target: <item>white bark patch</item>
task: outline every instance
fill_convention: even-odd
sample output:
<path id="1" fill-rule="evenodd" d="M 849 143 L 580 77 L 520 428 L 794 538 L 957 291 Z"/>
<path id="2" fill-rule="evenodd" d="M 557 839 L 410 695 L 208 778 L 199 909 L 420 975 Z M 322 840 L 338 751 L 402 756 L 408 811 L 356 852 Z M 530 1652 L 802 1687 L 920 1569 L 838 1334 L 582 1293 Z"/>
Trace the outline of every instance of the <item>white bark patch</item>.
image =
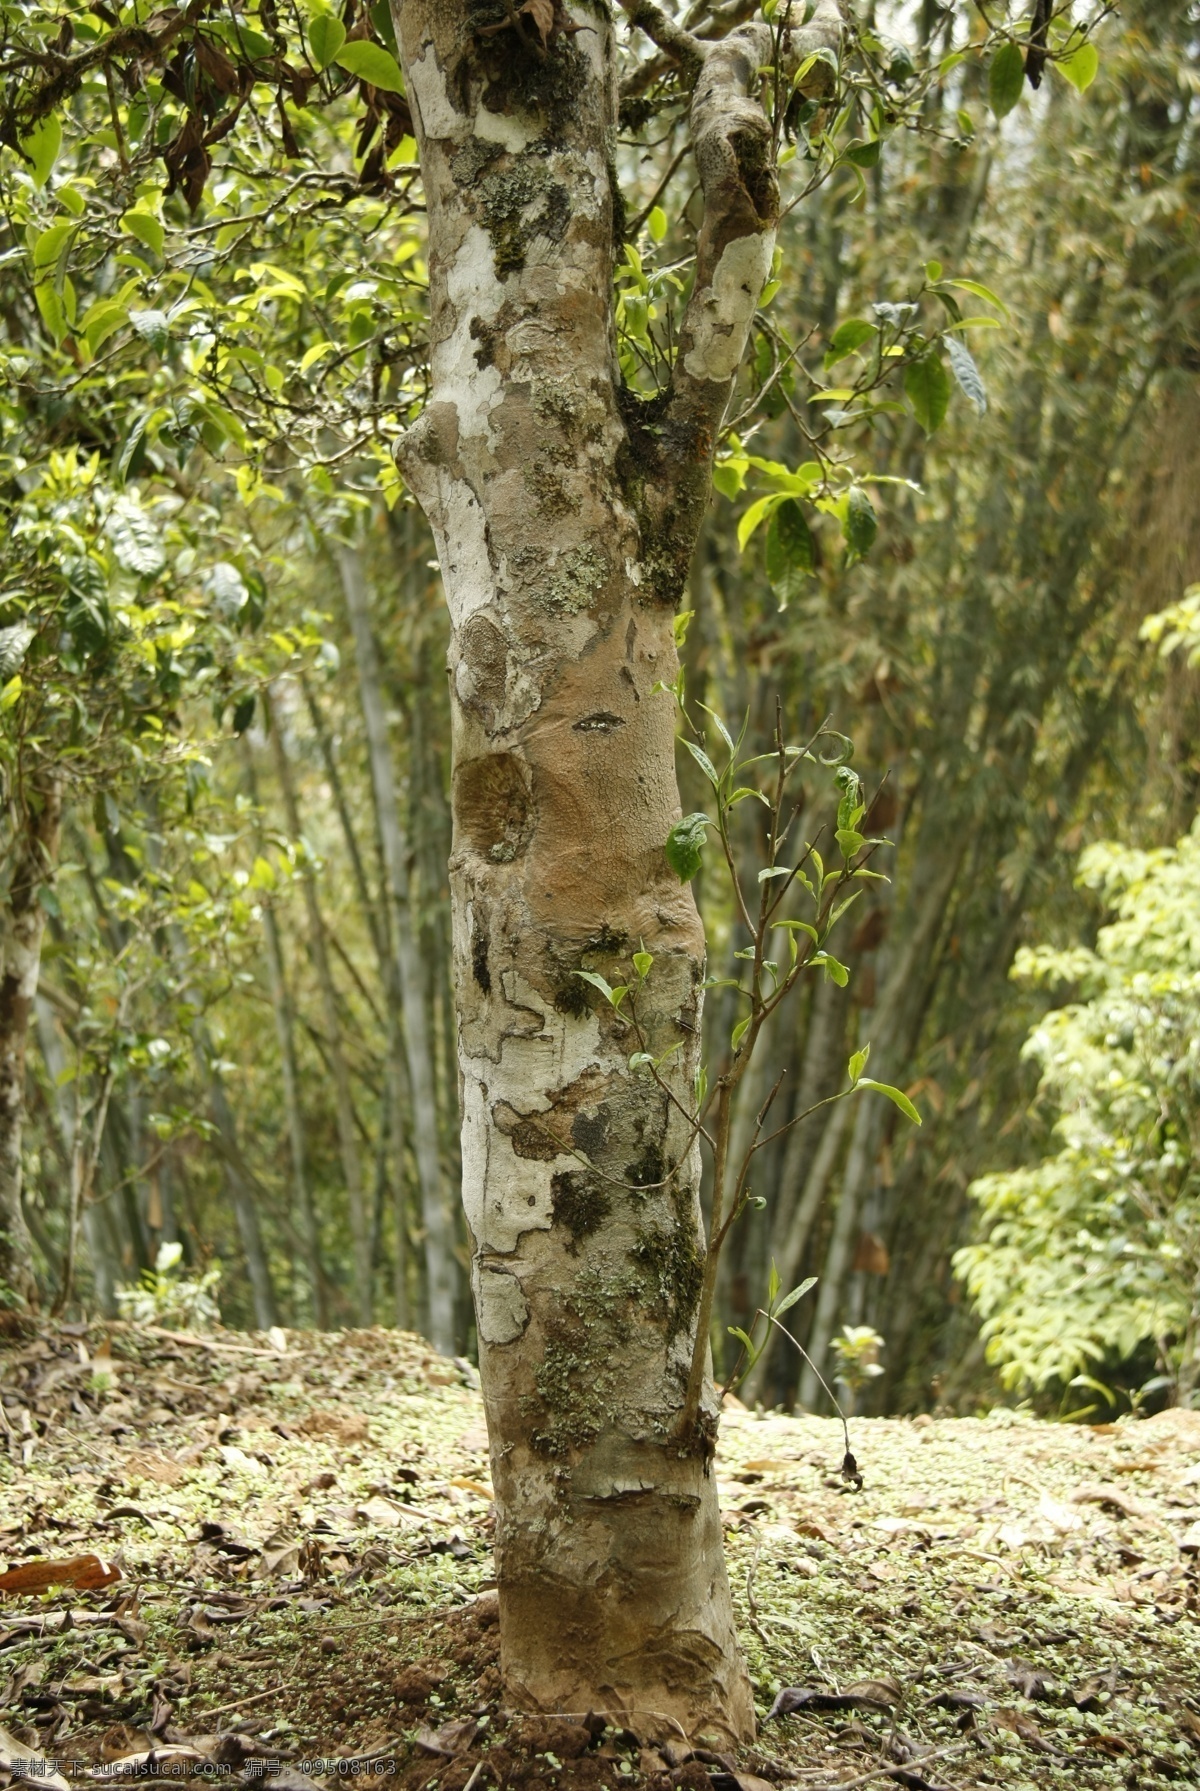
<path id="1" fill-rule="evenodd" d="M 740 238 L 727 245 L 717 266 L 711 285 L 700 296 L 699 304 L 693 306 L 689 321 L 693 330 L 693 346 L 685 358 L 685 370 L 694 378 L 723 382 L 733 377 L 742 358 L 749 328 L 771 264 L 775 240 L 774 230 Z"/>
<path id="2" fill-rule="evenodd" d="M 529 1321 L 529 1307 L 520 1281 L 510 1269 L 496 1264 L 476 1261 L 473 1275 L 476 1310 L 480 1335 L 489 1344 L 502 1345 L 512 1342 L 522 1335 Z"/>
<path id="3" fill-rule="evenodd" d="M 410 96 L 416 105 L 424 135 L 428 138 L 453 138 L 462 131 L 466 121 L 450 102 L 443 74 L 430 45 L 426 45 L 421 57 L 410 64 Z"/>
<path id="4" fill-rule="evenodd" d="M 497 583 L 488 551 L 486 520 L 483 510 L 470 487 L 439 468 L 437 476 L 439 502 L 430 512 L 443 520 L 432 524 L 448 605 L 455 628 L 461 628 L 473 613 L 485 607 L 492 601 Z"/>
<path id="5" fill-rule="evenodd" d="M 455 330 L 434 349 L 434 369 L 439 402 L 454 404 L 458 414 L 460 440 L 484 435 L 489 447 L 494 446 L 489 419 L 491 410 L 501 400 L 502 378 L 496 367 L 480 367 L 477 357 L 481 341 L 470 332 L 473 320 L 493 323 L 504 301 L 504 287 L 495 277 L 491 240 L 485 230 L 474 223 L 466 232 L 447 273 L 447 294 L 456 314 Z"/>
<path id="6" fill-rule="evenodd" d="M 507 972 L 501 983 L 509 1009 L 523 1032 L 503 1032 L 496 1059 L 459 1052 L 463 1077 L 462 1174 L 464 1211 L 477 1248 L 500 1256 L 512 1255 L 526 1231 L 549 1229 L 553 1221 L 551 1184 L 554 1173 L 578 1166 L 576 1158 L 565 1151 L 550 1161 L 519 1157 L 508 1139 L 492 1125 L 492 1108 L 502 1102 L 523 1113 L 550 1111 L 552 1095 L 601 1062 L 600 1026 L 594 1013 L 581 1020 L 546 1010 L 540 997 L 518 973 Z M 524 1030 L 527 1021 L 540 1019 L 541 1031 L 531 1034 Z M 495 1018 L 503 1026 L 504 1009 Z"/>
<path id="7" fill-rule="evenodd" d="M 480 103 L 475 116 L 474 135 L 484 141 L 497 143 L 511 154 L 520 154 L 536 139 L 538 132 L 536 121 L 527 121 L 512 115 L 493 113 Z"/>

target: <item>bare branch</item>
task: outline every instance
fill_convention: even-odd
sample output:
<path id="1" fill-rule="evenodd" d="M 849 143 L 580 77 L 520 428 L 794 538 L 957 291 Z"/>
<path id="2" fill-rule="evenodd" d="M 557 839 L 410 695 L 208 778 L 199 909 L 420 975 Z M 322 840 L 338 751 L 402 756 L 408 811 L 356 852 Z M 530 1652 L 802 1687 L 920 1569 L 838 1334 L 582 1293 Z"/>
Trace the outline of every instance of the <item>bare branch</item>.
<path id="1" fill-rule="evenodd" d="M 686 77 L 694 82 L 703 67 L 706 51 L 700 40 L 682 27 L 652 0 L 621 0 L 621 4 L 632 26 L 639 28 L 665 53 L 680 66 Z"/>

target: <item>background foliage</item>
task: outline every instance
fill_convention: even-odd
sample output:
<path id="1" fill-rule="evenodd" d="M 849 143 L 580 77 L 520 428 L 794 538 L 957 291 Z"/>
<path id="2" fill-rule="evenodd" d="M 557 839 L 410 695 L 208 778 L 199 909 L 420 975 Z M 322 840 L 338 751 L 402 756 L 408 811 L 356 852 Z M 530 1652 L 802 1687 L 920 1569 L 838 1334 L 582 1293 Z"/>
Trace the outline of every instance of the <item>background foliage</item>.
<path id="1" fill-rule="evenodd" d="M 825 980 L 781 1020 L 739 1097 L 744 1129 L 782 1070 L 781 1122 L 829 1094 L 857 1050 L 923 1109 L 919 1135 L 881 1101 L 826 1107 L 770 1147 L 724 1266 L 715 1348 L 754 1318 L 774 1259 L 786 1286 L 819 1278 L 790 1321 L 830 1379 L 835 1337 L 882 1336 L 858 1401 L 900 1409 L 994 1397 L 993 1371 L 1056 1402 L 1078 1373 L 1186 1394 L 1195 1327 L 1181 1289 L 1186 1253 L 1188 1077 L 1167 1051 L 1188 999 L 1197 705 L 1187 654 L 1158 658 L 1138 632 L 1197 576 L 1197 16 L 1184 0 L 1129 0 L 1118 16 L 1057 17 L 1042 79 L 1028 17 L 921 4 L 862 27 L 835 106 L 779 95 L 778 126 L 791 209 L 735 402 L 689 600 L 683 692 L 767 744 L 779 696 L 795 735 L 828 723 L 851 738 L 889 875 L 851 922 L 847 988 Z M 226 1323 L 396 1321 L 425 1326 L 429 1252 L 456 1255 L 458 1347 L 469 1349 L 449 964 L 446 631 L 430 541 L 397 478 L 389 446 L 424 398 L 427 271 L 415 148 L 385 8 L 139 9 L 4 5 L 0 38 L 3 239 L 0 243 L 0 674 L 9 922 L 45 788 L 65 792 L 60 863 L 36 865 L 45 940 L 27 1064 L 23 1202 L 42 1299 L 109 1309 L 171 1243 L 196 1274 L 219 1262 Z M 630 39 L 619 167 L 628 216 L 615 305 L 623 377 L 649 397 L 668 375 L 694 247 L 684 95 L 670 69 Z M 1105 891 L 1125 916 L 1089 950 L 1097 915 L 1072 880 L 1081 850 L 1109 837 Z M 821 1404 L 818 1382 L 768 1346 L 743 1396 Z M 415 1111 L 402 1001 L 420 1001 L 431 1045 L 433 1112 Z M 716 971 L 745 941 L 716 876 L 697 877 Z M 1168 979 L 1137 1018 L 1137 1048 L 1107 1045 L 1112 1010 L 1147 973 Z M 1096 1191 L 1095 1152 L 1115 1152 L 1161 1216 Z M 1088 949 L 1086 996 L 1045 1016 L 1054 990 L 1012 964 L 1079 968 Z M 370 689 L 380 678 L 394 801 L 371 758 Z M 1068 1265 L 1094 1234 L 1112 1266 L 1079 1297 Z M 708 1055 L 719 1059 L 735 1015 L 718 990 L 707 1007 Z M 1065 1154 L 1043 1162 L 1046 1101 L 1064 1113 Z M 1114 1054 L 1130 1086 L 1119 1100 L 1088 1082 Z M 681 754 L 683 813 L 705 806 L 700 772 Z M 401 989 L 403 939 L 418 941 L 422 986 Z M 436 1182 L 418 1172 L 417 1134 L 436 1138 Z M 837 825 L 814 781 L 806 827 Z M 1031 1027 L 1044 1077 L 1038 1104 L 1023 1042 Z M 389 873 L 388 819 L 400 819 L 402 874 Z M 747 802 L 740 850 L 759 850 Z"/>

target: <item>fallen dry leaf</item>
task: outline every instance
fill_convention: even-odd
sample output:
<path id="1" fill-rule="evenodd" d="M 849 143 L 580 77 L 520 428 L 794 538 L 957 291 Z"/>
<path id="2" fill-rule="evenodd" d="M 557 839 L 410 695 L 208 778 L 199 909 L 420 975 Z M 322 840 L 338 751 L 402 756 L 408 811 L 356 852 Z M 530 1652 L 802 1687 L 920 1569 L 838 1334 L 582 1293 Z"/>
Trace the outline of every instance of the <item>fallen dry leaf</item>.
<path id="1" fill-rule="evenodd" d="M 43 1559 L 27 1562 L 0 1574 L 0 1591 L 10 1595 L 43 1591 L 57 1585 L 64 1585 L 80 1590 L 100 1589 L 121 1579 L 121 1570 L 94 1554 L 86 1554 L 58 1561 Z"/>
<path id="2" fill-rule="evenodd" d="M 420 1726 L 415 1735 L 416 1745 L 423 1751 L 449 1758 L 465 1752 L 474 1740 L 478 1732 L 478 1724 L 473 1718 L 446 1722 L 435 1731 L 427 1725 Z"/>
<path id="3" fill-rule="evenodd" d="M 20 1779 L 29 1780 L 52 1791 L 68 1791 L 67 1782 L 44 1757 L 20 1743 L 6 1730 L 0 1727 L 0 1767 Z"/>
<path id="4" fill-rule="evenodd" d="M 1163 1527 L 1154 1507 L 1113 1485 L 1089 1483 L 1076 1488 L 1071 1495 L 1072 1503 L 1094 1503 L 1117 1511 L 1128 1518 L 1148 1525 L 1160 1531 Z"/>
<path id="5" fill-rule="evenodd" d="M 344 1444 L 370 1441 L 370 1429 L 367 1419 L 360 1414 L 331 1412 L 327 1410 L 316 1410 L 306 1416 L 295 1427 L 300 1434 L 312 1437 L 329 1437 Z"/>

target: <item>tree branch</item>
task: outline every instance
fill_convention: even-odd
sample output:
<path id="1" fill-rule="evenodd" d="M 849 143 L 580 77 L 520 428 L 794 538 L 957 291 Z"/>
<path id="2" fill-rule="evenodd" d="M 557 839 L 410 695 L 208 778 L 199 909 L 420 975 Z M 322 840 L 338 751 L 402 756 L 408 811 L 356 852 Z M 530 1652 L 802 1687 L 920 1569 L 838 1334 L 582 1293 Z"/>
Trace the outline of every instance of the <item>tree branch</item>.
<path id="1" fill-rule="evenodd" d="M 761 98 L 763 70 L 774 67 L 777 108 L 803 63 L 818 54 L 801 84 L 802 92 L 822 95 L 831 91 L 836 75 L 826 55 L 839 49 L 842 27 L 837 0 L 820 0 L 811 21 L 794 29 L 790 20 L 804 16 L 797 0 L 770 24 L 759 20 L 735 28 L 719 41 L 705 44 L 669 21 L 664 22 L 700 59 L 691 106 L 691 135 L 704 202 L 693 292 L 684 316 L 670 392 L 640 448 L 654 469 L 645 500 L 650 531 L 661 542 L 680 545 L 680 565 L 662 568 L 682 585 L 695 536 L 708 501 L 714 450 L 757 306 L 771 266 L 780 201 L 775 162 L 775 129 Z M 626 12 L 654 36 L 642 13 L 658 14 L 660 9 L 637 0 L 621 0 Z"/>
<path id="2" fill-rule="evenodd" d="M 620 0 L 631 25 L 640 29 L 665 53 L 678 63 L 689 80 L 696 80 L 703 66 L 706 51 L 699 40 L 673 20 L 652 0 Z"/>

